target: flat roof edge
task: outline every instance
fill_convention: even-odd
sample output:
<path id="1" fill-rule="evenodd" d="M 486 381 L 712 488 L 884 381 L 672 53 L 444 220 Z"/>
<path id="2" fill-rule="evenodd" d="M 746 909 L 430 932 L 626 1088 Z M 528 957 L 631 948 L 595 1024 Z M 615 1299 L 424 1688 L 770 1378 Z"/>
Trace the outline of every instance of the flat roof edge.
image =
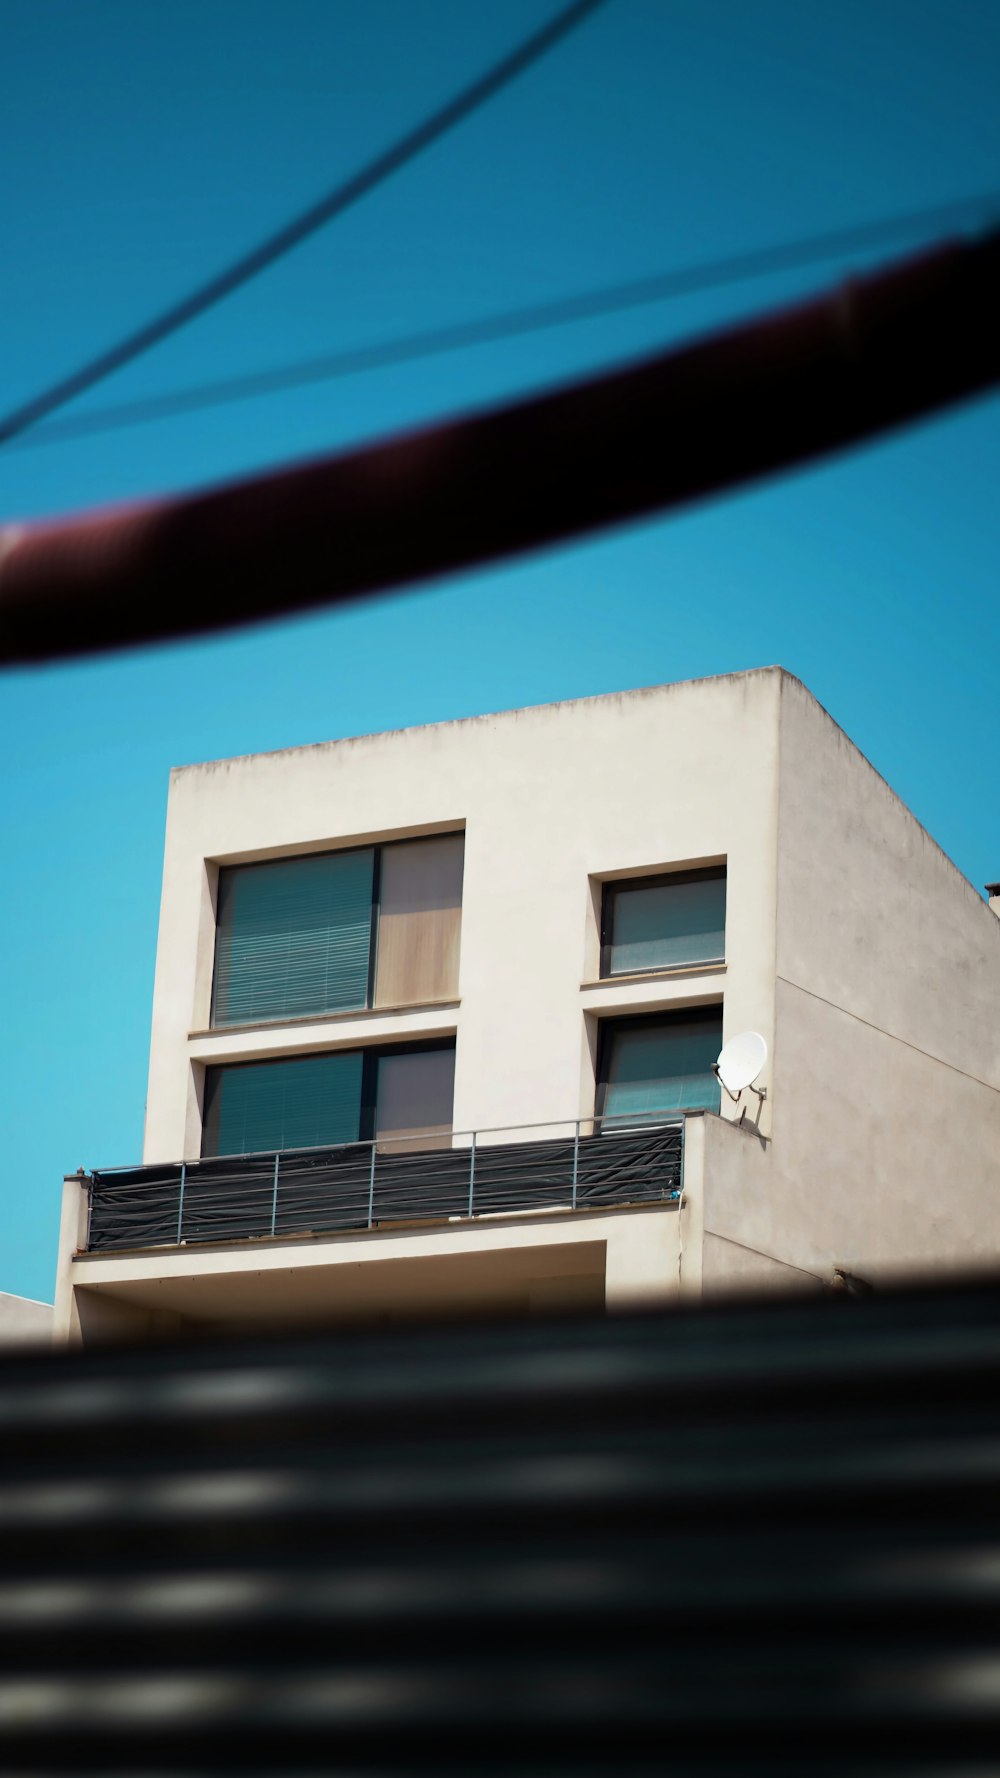
<path id="1" fill-rule="evenodd" d="M 192 773 L 259 760 L 271 760 L 297 753 L 313 753 L 337 747 L 443 729 L 521 717 L 538 713 L 633 698 L 637 699 L 700 687 L 777 676 L 791 679 L 812 697 L 807 688 L 780 664 L 762 666 L 674 681 L 660 681 L 647 685 L 630 687 L 490 711 L 459 717 L 445 717 L 395 728 L 338 736 L 322 741 L 297 743 L 285 747 L 186 763 L 170 768 L 170 780 Z"/>

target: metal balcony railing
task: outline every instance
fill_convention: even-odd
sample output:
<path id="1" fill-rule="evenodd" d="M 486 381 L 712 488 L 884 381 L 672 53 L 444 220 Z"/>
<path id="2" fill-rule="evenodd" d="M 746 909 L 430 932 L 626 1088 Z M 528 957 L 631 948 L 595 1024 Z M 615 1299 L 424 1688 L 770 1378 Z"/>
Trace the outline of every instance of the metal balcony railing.
<path id="1" fill-rule="evenodd" d="M 469 1132 L 389 1138 L 340 1146 L 213 1158 L 194 1162 L 94 1171 L 89 1178 L 88 1251 L 101 1251 L 371 1229 L 378 1226 L 564 1210 L 577 1211 L 676 1201 L 682 1188 L 683 1119 L 654 1123 L 647 1111 L 640 1127 L 618 1119 L 613 1130 L 590 1119 Z"/>

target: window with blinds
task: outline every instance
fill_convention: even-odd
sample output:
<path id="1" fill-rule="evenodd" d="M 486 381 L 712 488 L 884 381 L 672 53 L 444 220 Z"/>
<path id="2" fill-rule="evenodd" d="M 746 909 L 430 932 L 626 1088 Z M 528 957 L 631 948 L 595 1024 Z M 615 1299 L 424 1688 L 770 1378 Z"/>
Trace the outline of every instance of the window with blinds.
<path id="1" fill-rule="evenodd" d="M 212 1026 L 266 1023 L 377 1006 L 416 1004 L 454 998 L 457 992 L 464 846 L 461 833 L 219 869 Z"/>
<path id="2" fill-rule="evenodd" d="M 726 873 L 724 866 L 606 883 L 603 894 L 601 976 L 617 976 L 725 960 Z"/>
<path id="3" fill-rule="evenodd" d="M 210 1068 L 206 1070 L 202 1153 L 206 1156 L 259 1153 L 264 1151 L 329 1146 L 360 1140 L 363 1069 L 363 1052 L 357 1051 Z"/>
<path id="4" fill-rule="evenodd" d="M 259 1153 L 346 1144 L 378 1138 L 380 1148 L 399 1153 L 426 1147 L 450 1146 L 455 1049 L 454 1042 L 347 1051 L 213 1067 L 206 1069 L 202 1157 Z"/>
<path id="5" fill-rule="evenodd" d="M 604 1128 L 637 1127 L 688 1110 L 720 1110 L 720 1085 L 712 1069 L 722 1047 L 722 1006 L 718 1005 L 605 1022 L 601 1028 L 597 1114 Z"/>

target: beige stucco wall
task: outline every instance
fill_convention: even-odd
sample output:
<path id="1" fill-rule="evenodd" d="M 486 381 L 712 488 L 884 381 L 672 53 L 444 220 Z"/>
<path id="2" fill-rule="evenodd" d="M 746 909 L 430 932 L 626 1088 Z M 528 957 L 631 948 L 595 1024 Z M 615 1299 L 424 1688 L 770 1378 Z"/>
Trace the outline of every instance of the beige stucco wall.
<path id="1" fill-rule="evenodd" d="M 144 1159 L 192 1158 L 200 1152 L 199 1064 L 416 1037 L 457 1034 L 455 1129 L 468 1130 L 586 1116 L 594 1110 L 593 1036 L 599 1016 L 725 998 L 725 1028 L 772 1030 L 779 674 L 766 671 L 536 708 L 178 770 L 171 778 L 156 978 Z M 253 1031 L 208 1033 L 213 943 L 213 875 L 218 863 L 465 826 L 466 837 L 459 994 L 457 1003 L 417 1009 L 388 1009 Z M 729 861 L 726 971 L 599 985 L 596 877 L 720 860 Z"/>
<path id="2" fill-rule="evenodd" d="M 1000 924 L 986 903 L 824 709 L 798 681 L 786 674 L 782 679 L 777 975 L 947 1064 L 1000 1090 L 1000 1019 L 997 1014 L 1000 973 Z"/>
<path id="3" fill-rule="evenodd" d="M 379 1321 L 403 1314 L 518 1313 L 605 1307 L 611 1311 L 671 1300 L 679 1291 L 679 1214 L 675 1204 L 646 1210 L 475 1219 L 451 1226 L 384 1228 L 367 1233 L 78 1256 L 69 1261 L 66 1300 L 72 1311 L 62 1336 L 68 1340 L 169 1333 L 263 1323 Z"/>
<path id="4" fill-rule="evenodd" d="M 0 1291 L 0 1347 L 48 1342 L 52 1338 L 53 1310 L 52 1305 L 6 1293 Z"/>
<path id="5" fill-rule="evenodd" d="M 704 1261 L 714 1278 L 746 1279 L 753 1266 L 733 1241 L 828 1279 L 836 1265 L 872 1279 L 998 1261 L 1000 1244 L 1000 922 L 872 767 L 800 683 L 787 675 L 782 681 L 772 1145 L 754 1162 L 717 1158 L 705 1227 L 718 1223 L 731 1244 Z"/>

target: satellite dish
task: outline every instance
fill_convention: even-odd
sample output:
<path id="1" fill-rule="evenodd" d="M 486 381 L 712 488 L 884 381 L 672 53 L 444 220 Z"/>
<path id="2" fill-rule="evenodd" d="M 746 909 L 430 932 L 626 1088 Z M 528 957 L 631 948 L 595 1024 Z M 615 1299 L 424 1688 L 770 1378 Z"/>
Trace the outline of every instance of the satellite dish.
<path id="1" fill-rule="evenodd" d="M 730 1038 L 722 1049 L 714 1066 L 714 1071 L 731 1097 L 737 1098 L 745 1088 L 753 1088 L 763 1098 L 763 1092 L 755 1088 L 754 1084 L 767 1061 L 768 1051 L 766 1040 L 759 1032 L 747 1031 Z"/>

